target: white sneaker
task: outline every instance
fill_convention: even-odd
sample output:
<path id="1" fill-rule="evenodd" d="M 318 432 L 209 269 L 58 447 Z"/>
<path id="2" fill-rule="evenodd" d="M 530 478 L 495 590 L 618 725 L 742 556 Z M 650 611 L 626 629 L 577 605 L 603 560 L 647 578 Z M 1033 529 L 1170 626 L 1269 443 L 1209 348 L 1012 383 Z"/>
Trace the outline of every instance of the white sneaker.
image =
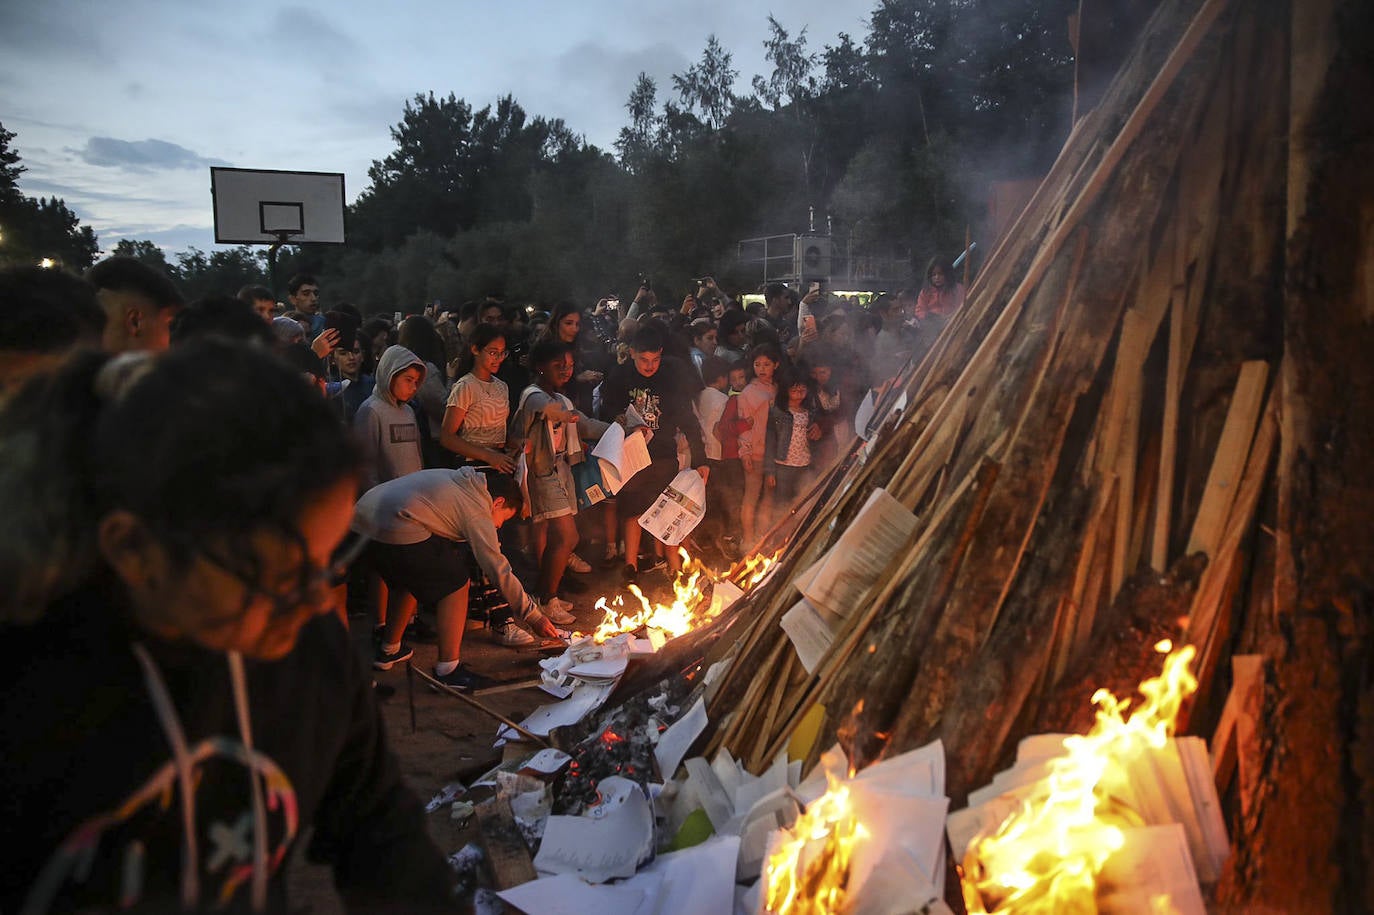
<path id="1" fill-rule="evenodd" d="M 581 574 L 590 572 L 591 568 L 590 564 L 575 553 L 570 555 L 567 564 L 567 569 L 572 572 Z"/>
<path id="2" fill-rule="evenodd" d="M 532 644 L 535 640 L 533 635 L 519 626 L 512 620 L 504 624 L 494 627 L 493 631 L 498 644 L 509 647 L 519 647 Z"/>
<path id="3" fill-rule="evenodd" d="M 568 625 L 578 621 L 572 612 L 572 604 L 557 597 L 552 597 L 541 605 L 542 612 L 552 622 L 557 625 Z"/>

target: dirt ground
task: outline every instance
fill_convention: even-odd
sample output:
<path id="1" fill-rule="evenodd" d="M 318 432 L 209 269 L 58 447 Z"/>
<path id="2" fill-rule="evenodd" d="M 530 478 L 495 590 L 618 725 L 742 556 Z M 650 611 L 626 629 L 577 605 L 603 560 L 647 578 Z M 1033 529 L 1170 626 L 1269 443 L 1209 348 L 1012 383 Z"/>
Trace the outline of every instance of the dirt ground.
<path id="1" fill-rule="evenodd" d="M 407 782 L 422 802 L 427 802 L 447 784 L 456 781 L 470 782 L 501 759 L 501 751 L 492 747 L 498 722 L 457 699 L 432 690 L 421 679 L 408 677 L 405 664 L 386 671 L 374 671 L 388 736 Z M 552 654 L 501 647 L 480 623 L 469 622 L 462 646 L 462 661 L 479 673 L 503 681 L 529 680 L 538 677 L 538 659 Z M 292 909 L 296 915 L 340 915 L 344 912 L 327 867 L 309 864 L 296 855 L 289 874 Z M 619 584 L 619 571 L 601 570 L 594 562 L 591 574 L 566 576 L 587 587 L 581 594 L 568 594 L 583 630 L 601 618 L 592 607 L 597 597 L 614 592 Z M 517 722 L 552 697 L 533 686 L 482 695 L 479 700 Z M 474 827 L 456 828 L 446 804 L 425 818 L 435 842 L 448 855 L 477 838 Z M 361 655 L 371 664 L 371 622 L 361 617 L 352 620 L 355 642 Z M 414 665 L 430 673 L 437 657 L 434 644 L 414 643 Z M 599 548 L 582 552 L 588 559 L 601 555 Z"/>

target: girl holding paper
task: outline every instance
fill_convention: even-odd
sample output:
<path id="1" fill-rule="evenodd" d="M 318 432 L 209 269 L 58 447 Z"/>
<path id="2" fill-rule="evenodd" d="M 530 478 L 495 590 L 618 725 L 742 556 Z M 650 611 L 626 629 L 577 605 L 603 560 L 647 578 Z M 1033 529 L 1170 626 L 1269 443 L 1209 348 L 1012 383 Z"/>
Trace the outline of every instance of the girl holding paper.
<path id="1" fill-rule="evenodd" d="M 524 452 L 528 470 L 527 481 L 536 555 L 539 566 L 537 596 L 550 619 L 572 621 L 571 603 L 558 597 L 559 587 L 579 538 L 576 524 L 577 498 L 570 465 L 584 460 L 583 438 L 594 443 L 610 425 L 581 414 L 561 391 L 573 376 L 574 357 L 570 345 L 550 338 L 537 344 L 530 355 L 535 381 L 523 390 L 511 427 L 512 445 Z"/>

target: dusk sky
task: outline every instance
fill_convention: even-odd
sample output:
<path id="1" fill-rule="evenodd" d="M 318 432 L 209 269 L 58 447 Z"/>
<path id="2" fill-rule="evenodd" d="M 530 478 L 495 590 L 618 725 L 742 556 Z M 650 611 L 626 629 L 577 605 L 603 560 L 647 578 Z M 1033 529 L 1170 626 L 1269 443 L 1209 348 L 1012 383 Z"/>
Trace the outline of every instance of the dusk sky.
<path id="1" fill-rule="evenodd" d="M 235 3 L 63 0 L 0 1 L 0 123 L 18 135 L 12 144 L 28 169 L 19 185 L 28 196 L 59 196 L 96 232 L 106 252 L 121 238 L 149 239 L 174 252 L 190 245 L 213 251 L 209 166 L 343 172 L 349 202 L 367 185 L 367 167 L 394 148 L 388 129 L 401 119 L 404 102 L 418 92 L 454 93 L 477 109 L 510 92 L 530 116 L 561 117 L 574 132 L 608 151 L 626 117 L 624 104 L 640 70 L 658 82 L 660 102 L 674 96 L 670 75 L 686 71 L 713 33 L 734 56 L 739 92 L 747 92 L 753 75 L 768 72 L 762 49 L 770 11 L 793 36 L 806 26 L 809 49 L 819 52 L 843 31 L 862 43 L 874 0 L 791 0 L 785 5 L 746 0 L 532 2 L 523 0 L 283 5 L 252 0 Z"/>

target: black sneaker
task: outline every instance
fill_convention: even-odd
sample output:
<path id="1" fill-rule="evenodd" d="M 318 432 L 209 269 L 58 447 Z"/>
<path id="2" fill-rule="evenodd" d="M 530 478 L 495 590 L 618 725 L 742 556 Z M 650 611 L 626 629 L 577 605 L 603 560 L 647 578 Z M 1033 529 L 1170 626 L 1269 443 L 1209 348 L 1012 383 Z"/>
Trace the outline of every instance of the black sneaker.
<path id="1" fill-rule="evenodd" d="M 375 650 L 373 664 L 374 669 L 383 670 L 388 670 L 397 664 L 409 660 L 413 655 L 413 649 L 405 643 L 401 643 L 399 650 L 393 653 L 387 653 L 383 647 L 379 645 Z"/>
<path id="2" fill-rule="evenodd" d="M 625 584 L 630 584 L 638 582 L 639 570 L 634 566 L 626 563 L 622 570 L 622 579 Z"/>
<path id="3" fill-rule="evenodd" d="M 454 689 L 461 691 L 468 691 L 485 688 L 494 685 L 495 681 L 472 671 L 460 663 L 451 673 L 442 676 L 436 675 L 438 681 Z"/>

